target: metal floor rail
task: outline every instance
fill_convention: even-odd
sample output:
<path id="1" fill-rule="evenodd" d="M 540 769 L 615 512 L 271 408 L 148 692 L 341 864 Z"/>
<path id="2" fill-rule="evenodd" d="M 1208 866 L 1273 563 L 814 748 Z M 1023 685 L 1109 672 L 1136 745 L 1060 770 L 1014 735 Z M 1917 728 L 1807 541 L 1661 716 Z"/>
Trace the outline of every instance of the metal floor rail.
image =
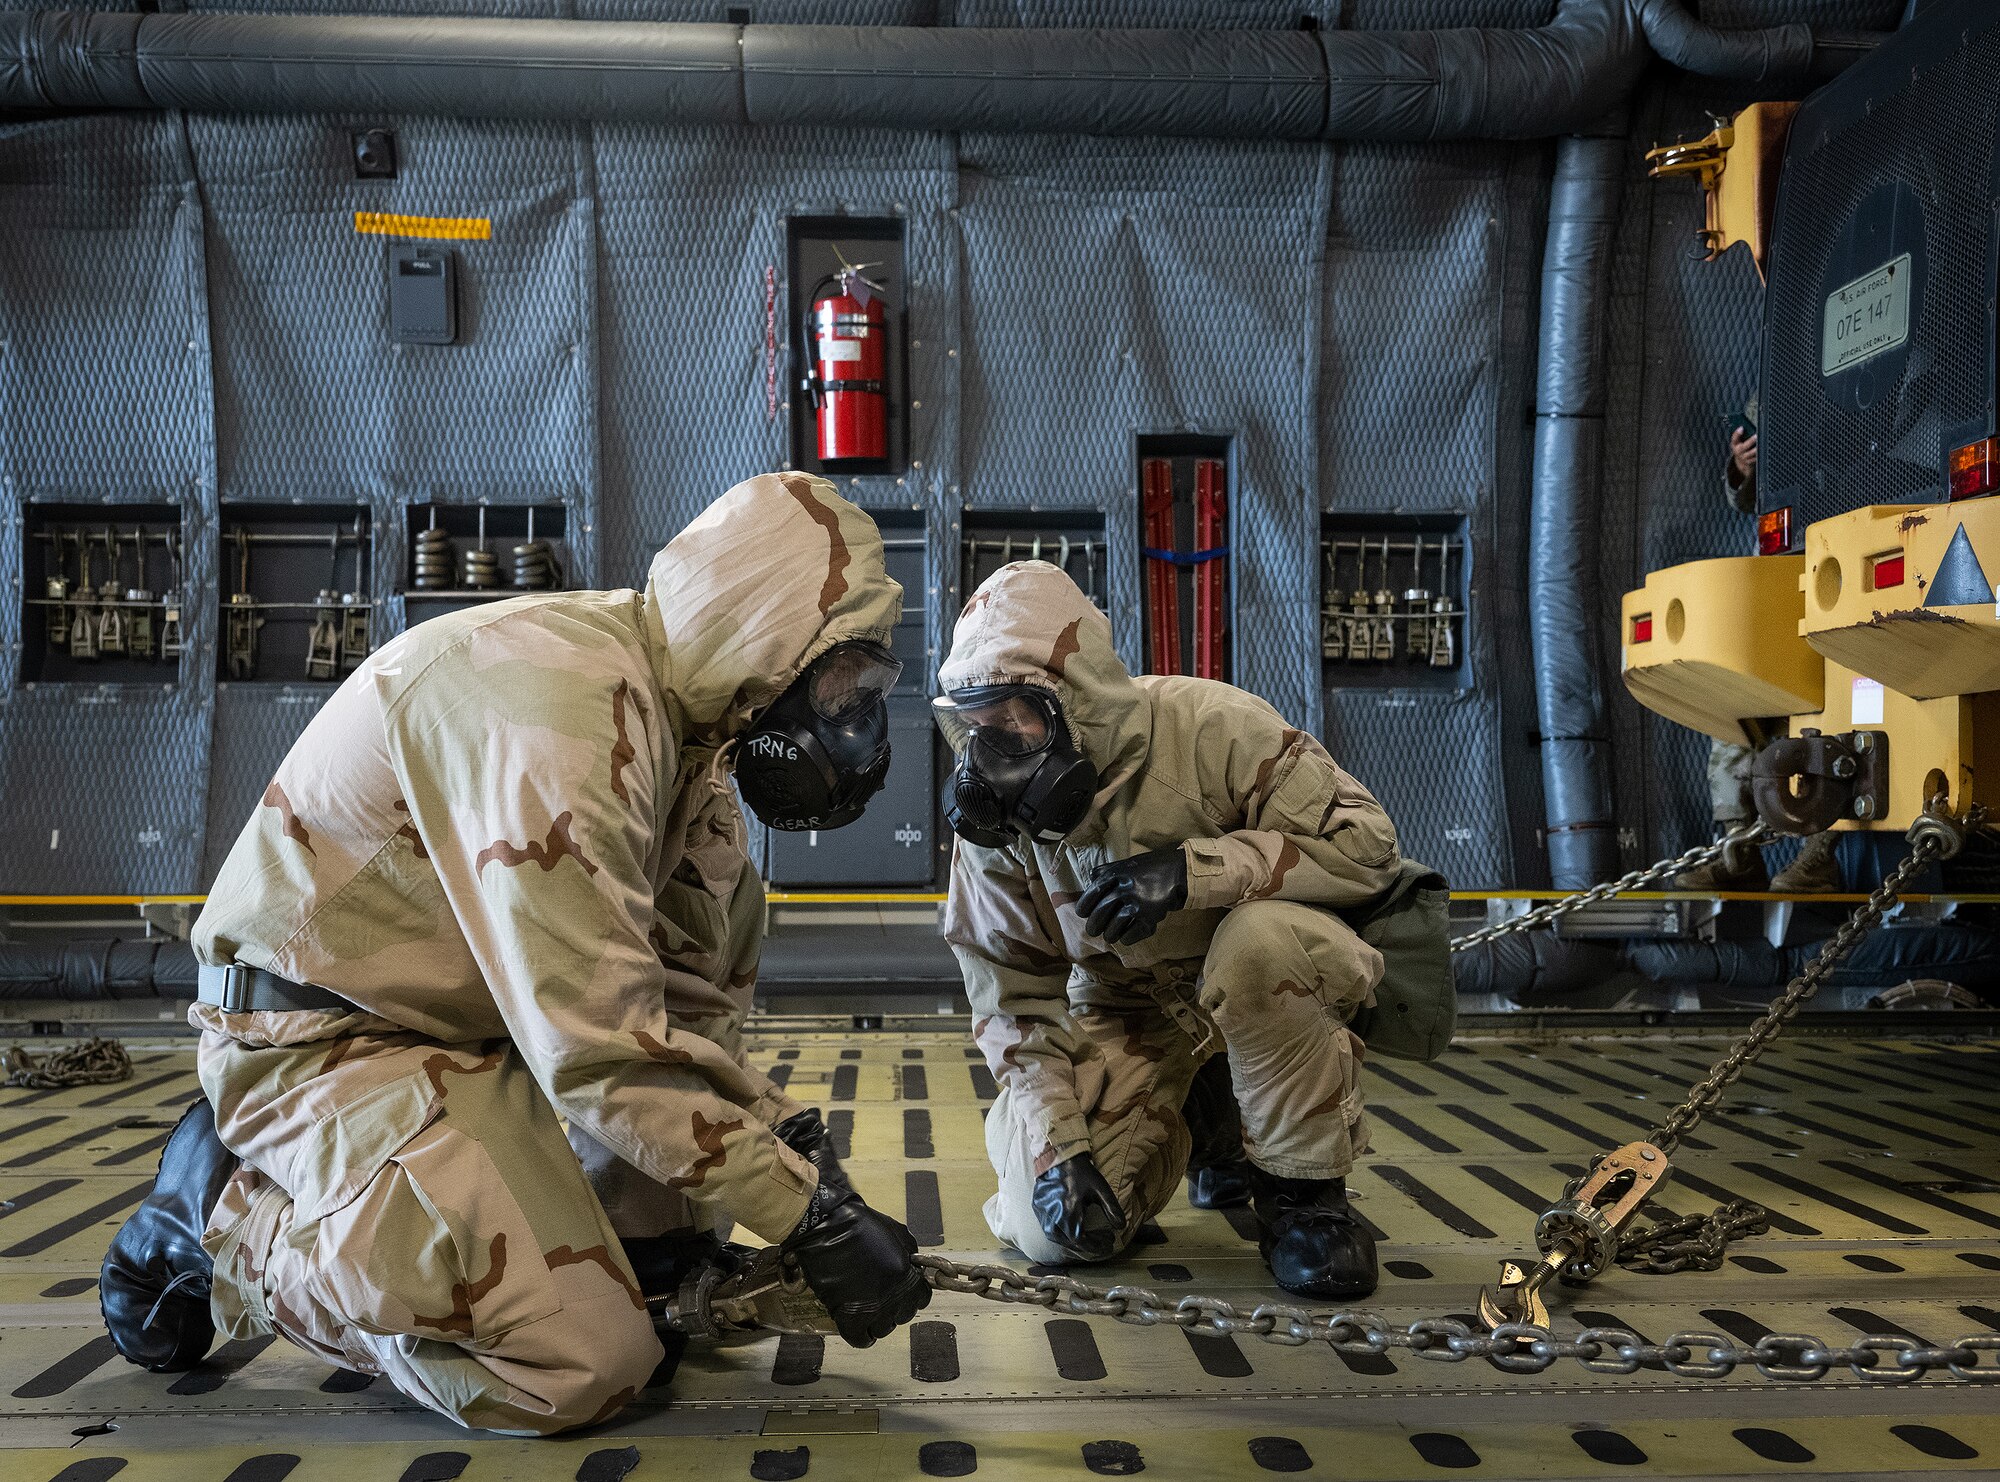
<path id="1" fill-rule="evenodd" d="M 1525 1380 L 1488 1366 L 1349 1356 L 1059 1318 L 940 1295 L 918 1324 L 864 1352 L 810 1338 L 674 1353 L 633 1407 L 596 1432 L 549 1442 L 471 1434 L 276 1341 L 227 1344 L 186 1376 L 150 1376 L 119 1361 L 97 1323 L 94 1271 L 109 1234 L 146 1189 L 159 1146 L 195 1086 L 187 1043 L 134 1046 L 135 1078 L 115 1086 L 0 1094 L 0 1481 L 441 1482 L 445 1479 L 887 1478 L 1304 1477 L 1929 1476 L 2000 1468 L 2000 1408 L 1991 1389 L 1934 1381 L 1907 1386 L 1594 1376 L 1572 1367 Z M 1678 1214 L 1739 1194 L 1771 1207 L 1773 1233 L 1734 1246 L 1722 1271 L 1654 1277 L 1618 1272 L 1556 1302 L 1558 1323 L 1627 1326 L 1649 1337 L 1701 1326 L 1748 1341 L 1765 1331 L 1906 1332 L 1929 1342 L 2000 1324 L 2000 1057 L 1993 1044 L 1801 1037 L 1781 1043 L 1686 1146 L 1662 1206 Z M 1535 1214 L 1590 1154 L 1634 1137 L 1706 1067 L 1723 1041 L 1680 1033 L 1470 1040 L 1429 1066 L 1377 1062 L 1367 1072 L 1375 1144 L 1349 1185 L 1382 1240 L 1383 1286 L 1370 1306 L 1392 1320 L 1468 1311 L 1502 1255 L 1522 1253 Z M 859 1032 L 796 1018 L 759 1027 L 751 1054 L 826 1112 L 852 1173 L 869 1200 L 907 1220 L 926 1248 L 972 1259 L 995 1254 L 978 1206 L 991 1187 L 980 1124 L 994 1087 L 957 1027 Z M 1178 1196 L 1136 1250 L 1099 1276 L 1247 1299 L 1273 1294 L 1243 1216 L 1193 1210 Z"/>

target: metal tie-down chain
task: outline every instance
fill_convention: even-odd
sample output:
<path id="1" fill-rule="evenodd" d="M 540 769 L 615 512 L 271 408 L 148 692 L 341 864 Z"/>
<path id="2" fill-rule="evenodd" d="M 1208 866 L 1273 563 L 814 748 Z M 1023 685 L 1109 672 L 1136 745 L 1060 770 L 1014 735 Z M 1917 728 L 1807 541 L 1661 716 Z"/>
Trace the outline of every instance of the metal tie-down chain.
<path id="1" fill-rule="evenodd" d="M 1426 1361 L 1457 1364 L 1477 1357 L 1513 1373 L 1540 1374 L 1568 1358 L 1592 1373 L 1628 1375 L 1649 1367 L 1681 1378 L 1718 1379 L 1750 1366 L 1766 1379 L 1812 1382 L 1845 1367 L 1863 1382 L 1909 1382 L 1939 1371 L 1966 1382 L 2000 1382 L 2000 1333 L 1973 1333 L 1948 1346 L 1928 1346 L 1902 1335 L 1872 1334 L 1842 1346 L 1809 1334 L 1767 1334 L 1747 1346 L 1713 1331 L 1685 1331 L 1656 1344 L 1616 1327 L 1587 1327 L 1571 1338 L 1558 1338 L 1546 1322 L 1501 1321 L 1484 1334 L 1457 1317 L 1424 1318 L 1400 1327 L 1366 1310 L 1318 1310 L 1271 1302 L 1259 1302 L 1247 1315 L 1225 1299 L 1193 1294 L 1170 1301 L 1135 1285 L 1096 1288 L 1064 1274 L 1039 1275 L 1001 1264 L 968 1264 L 920 1254 L 913 1259 L 932 1288 L 997 1302 L 1210 1336 L 1246 1336 L 1289 1347 L 1322 1341 L 1340 1353 L 1381 1355 L 1400 1348 Z M 1926 813 L 1909 831 L 1913 848 L 1746 1033 L 1649 1137 L 1653 1156 L 1672 1152 L 1813 996 L 1833 969 L 1884 916 L 1910 878 L 1933 860 L 1954 854 L 1965 832 L 1980 825 L 1986 810 L 1975 806 L 1961 823 L 1939 812 Z M 666 1320 L 703 1333 L 785 1328 L 831 1331 L 832 1323 L 779 1252 L 772 1247 L 727 1280 L 664 1302 Z M 1664 1221 L 1622 1240 L 1610 1231 L 1610 1249 L 1622 1260 L 1656 1273 L 1716 1267 L 1729 1240 L 1768 1228 L 1768 1213 L 1741 1199 L 1704 1214 Z M 1592 903 L 1762 842 L 1770 835 L 1761 823 L 1751 823 L 1703 846 L 1452 942 L 1453 953 L 1506 934 L 1538 927 Z"/>
<path id="2" fill-rule="evenodd" d="M 1248 1336 L 1289 1347 L 1322 1341 L 1343 1354 L 1381 1354 L 1400 1347 L 1429 1362 L 1455 1363 L 1481 1357 L 1508 1371 L 1536 1375 L 1569 1358 L 1594 1373 L 1629 1374 L 1650 1366 L 1684 1378 L 1723 1378 L 1741 1366 L 1754 1366 L 1766 1379 L 1817 1380 L 1843 1365 L 1861 1379 L 1877 1382 L 1910 1381 L 1941 1368 L 1957 1379 L 1980 1382 L 2000 1381 L 2000 1358 L 1980 1360 L 1980 1353 L 2000 1354 L 2000 1332 L 1970 1335 L 1949 1346 L 1929 1347 L 1901 1335 L 1868 1335 L 1847 1346 L 1831 1345 L 1809 1334 L 1769 1334 L 1747 1346 L 1712 1331 L 1680 1332 L 1660 1343 L 1649 1343 L 1627 1329 L 1588 1327 L 1572 1338 L 1558 1338 L 1544 1325 L 1507 1322 L 1485 1335 L 1457 1318 L 1425 1318 L 1401 1327 L 1372 1312 L 1312 1310 L 1279 1303 L 1260 1303 L 1247 1315 L 1223 1299 L 1189 1294 L 1172 1302 L 1134 1285 L 1095 1288 L 1063 1275 L 1036 1276 L 1005 1265 L 969 1265 L 921 1254 L 914 1259 L 933 1288 L 989 1300 L 1141 1325 L 1179 1327 L 1197 1335 Z"/>
<path id="3" fill-rule="evenodd" d="M 1735 827 L 1716 840 L 1552 902 L 1505 921 L 1464 934 L 1452 940 L 1450 950 L 1455 954 L 1504 936 L 1537 928 L 1585 907 L 1640 888 L 1659 879 L 1673 877 L 1735 853 L 1760 846 L 1772 838 L 1770 830 L 1758 820 Z"/>
<path id="4" fill-rule="evenodd" d="M 114 1040 L 95 1038 L 80 1044 L 37 1057 L 18 1044 L 4 1051 L 4 1087 L 43 1090 L 123 1081 L 134 1073 L 127 1051 Z"/>
<path id="5" fill-rule="evenodd" d="M 1752 1026 L 1689 1092 L 1680 1105 L 1647 1134 L 1647 1141 L 1670 1156 L 1684 1138 L 1721 1100 L 1724 1092 L 1747 1070 L 1815 995 L 1833 969 L 1883 920 L 1909 880 L 1932 862 L 1956 853 L 1964 836 L 1984 822 L 1985 808 L 1975 805 L 1961 823 L 1937 811 L 1924 814 L 1910 830 L 1911 851 L 1881 882 Z M 1768 1211 L 1748 1200 L 1723 1203 L 1708 1215 L 1694 1215 L 1658 1222 L 1621 1240 L 1617 1259 L 1634 1269 L 1661 1275 L 1687 1269 L 1718 1270 L 1728 1243 L 1741 1236 L 1765 1233 L 1769 1224 Z"/>

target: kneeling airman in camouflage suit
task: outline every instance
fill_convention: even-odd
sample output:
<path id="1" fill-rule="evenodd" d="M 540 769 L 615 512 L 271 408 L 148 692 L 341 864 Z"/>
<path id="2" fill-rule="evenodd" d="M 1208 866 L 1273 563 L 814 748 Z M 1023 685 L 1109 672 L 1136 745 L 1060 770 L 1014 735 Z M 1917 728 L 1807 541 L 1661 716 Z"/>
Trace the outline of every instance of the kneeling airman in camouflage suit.
<path id="1" fill-rule="evenodd" d="M 940 678 L 939 722 L 960 757 L 951 812 L 957 842 L 944 921 L 976 1017 L 974 1033 L 1000 1087 L 985 1132 L 999 1187 L 985 1207 L 994 1235 L 1040 1262 L 1108 1259 L 1165 1205 L 1191 1158 L 1188 1112 L 1201 1111 L 1200 1161 L 1221 1177 L 1196 1181 L 1197 1201 L 1215 1205 L 1254 1199 L 1267 1260 L 1287 1288 L 1323 1299 L 1362 1295 L 1375 1286 L 1374 1245 L 1347 1205 L 1343 1179 L 1367 1141 L 1353 1016 L 1373 999 L 1384 958 L 1334 911 L 1381 898 L 1403 869 L 1393 826 L 1369 792 L 1262 699 L 1226 684 L 1188 677 L 1131 677 L 1113 650 L 1109 622 L 1056 566 L 1027 561 L 1002 568 L 967 603 Z"/>
<path id="2" fill-rule="evenodd" d="M 836 658 L 879 655 L 901 605 L 873 523 L 823 481 L 789 473 L 739 484 L 673 540 L 653 563 L 646 589 L 528 596 L 425 622 L 377 652 L 329 699 L 281 766 L 225 864 L 196 929 L 197 954 L 214 969 L 234 964 L 324 1006 L 276 1009 L 202 1001 L 191 1010 L 206 1098 L 170 1140 L 154 1195 L 115 1241 L 104 1274 L 105 1317 L 126 1356 L 155 1368 L 187 1368 L 207 1349 L 213 1320 L 231 1338 L 278 1333 L 336 1366 L 385 1376 L 413 1400 L 470 1426 L 544 1434 L 610 1417 L 645 1385 L 663 1353 L 644 1302 L 735 1223 L 791 1248 L 851 1342 L 882 1336 L 927 1301 L 907 1230 L 867 1208 L 846 1185 L 816 1119 L 746 1060 L 740 1030 L 757 970 L 764 901 L 727 780 L 737 739 Z"/>

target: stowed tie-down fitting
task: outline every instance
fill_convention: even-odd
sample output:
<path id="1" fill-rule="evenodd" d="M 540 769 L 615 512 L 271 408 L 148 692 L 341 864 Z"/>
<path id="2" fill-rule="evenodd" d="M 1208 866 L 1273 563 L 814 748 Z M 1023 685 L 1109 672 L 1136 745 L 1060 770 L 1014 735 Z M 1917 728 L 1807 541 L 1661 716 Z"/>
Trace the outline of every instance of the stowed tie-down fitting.
<path id="1" fill-rule="evenodd" d="M 1752 796 L 1759 819 L 1775 831 L 1791 835 L 1819 834 L 1843 819 L 1875 819 L 1888 813 L 1889 739 L 1885 732 L 1857 731 L 1828 736 L 1808 727 L 1795 737 L 1774 738 L 1757 753 L 1753 769 Z"/>

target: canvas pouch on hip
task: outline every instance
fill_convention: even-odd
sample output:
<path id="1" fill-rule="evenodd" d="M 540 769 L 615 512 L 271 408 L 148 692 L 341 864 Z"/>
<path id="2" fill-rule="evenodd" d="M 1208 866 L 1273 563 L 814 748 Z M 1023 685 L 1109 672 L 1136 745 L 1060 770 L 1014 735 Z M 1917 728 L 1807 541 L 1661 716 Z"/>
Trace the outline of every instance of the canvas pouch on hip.
<path id="1" fill-rule="evenodd" d="M 1383 955 L 1384 971 L 1373 1002 L 1356 1013 L 1350 1025 L 1371 1052 L 1398 1059 L 1429 1061 L 1440 1055 L 1451 1042 L 1456 1020 L 1457 996 L 1450 957 L 1448 918 L 1449 887 L 1443 876 L 1423 865 L 1405 858 L 1398 877 L 1383 895 L 1367 906 L 1339 913 L 1362 939 Z"/>

